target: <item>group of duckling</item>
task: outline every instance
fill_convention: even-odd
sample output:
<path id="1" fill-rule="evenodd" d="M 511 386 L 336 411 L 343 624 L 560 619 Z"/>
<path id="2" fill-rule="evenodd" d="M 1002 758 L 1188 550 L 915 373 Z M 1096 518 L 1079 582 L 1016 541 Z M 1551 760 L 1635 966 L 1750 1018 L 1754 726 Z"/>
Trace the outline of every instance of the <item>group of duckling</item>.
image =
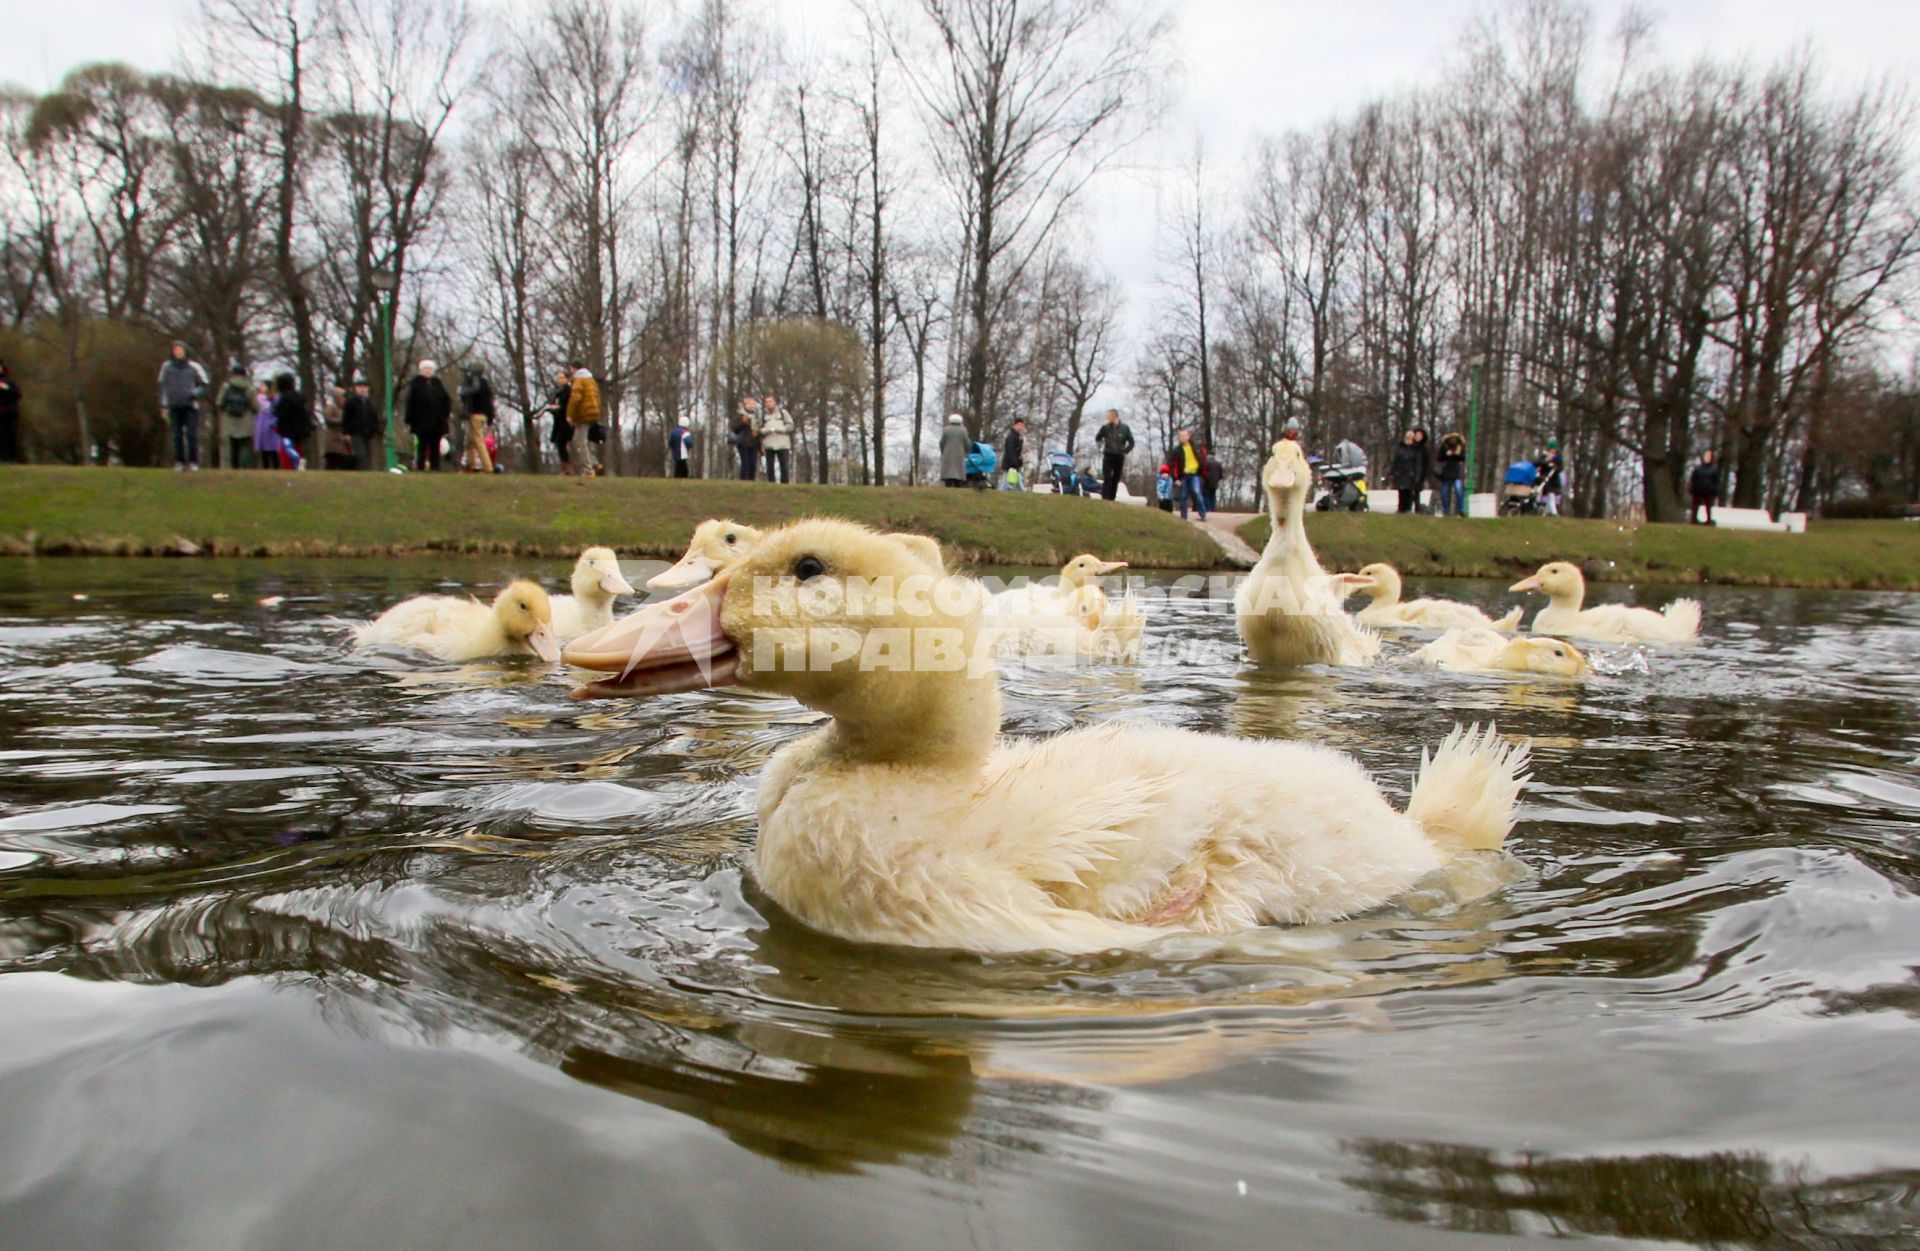
<path id="1" fill-rule="evenodd" d="M 1585 582 L 1579 567 L 1564 561 L 1550 562 L 1508 589 L 1547 594 L 1550 604 L 1535 615 L 1530 636 L 1508 637 L 1521 626 L 1521 607 L 1496 620 L 1471 605 L 1430 598 L 1401 601 L 1401 577 L 1390 564 L 1371 564 L 1352 574 L 1326 574 L 1313 551 L 1305 531 L 1306 500 L 1312 482 L 1305 455 L 1295 441 L 1277 442 L 1261 476 L 1273 528 L 1266 548 L 1235 596 L 1239 630 L 1254 660 L 1273 665 L 1321 663 L 1352 666 L 1372 663 L 1381 650 L 1380 629 L 1440 630 L 1441 634 L 1411 654 L 1412 662 L 1457 671 L 1509 671 L 1577 677 L 1590 673 L 1588 659 L 1567 638 L 1609 643 L 1683 643 L 1697 638 L 1701 615 L 1698 601 L 1679 598 L 1661 612 L 1615 604 L 1584 608 Z M 1358 614 L 1348 614 L 1344 602 L 1358 592 L 1370 600 Z"/>
<path id="2" fill-rule="evenodd" d="M 828 715 L 828 724 L 775 752 L 760 777 L 754 871 L 767 895 L 805 923 L 847 940 L 989 951 L 1087 951 L 1146 945 L 1174 933 L 1222 934 L 1264 925 L 1330 921 L 1381 906 L 1461 854 L 1497 852 L 1513 823 L 1527 752 L 1487 728 L 1456 727 L 1422 763 L 1406 806 L 1397 812 L 1356 761 L 1319 744 L 1251 740 L 1171 728 L 1105 724 L 1042 739 L 1002 737 L 997 665 L 967 658 L 1064 653 L 1126 660 L 1138 652 L 1144 617 L 1131 595 L 1109 598 L 1100 581 L 1126 567 L 1088 554 L 1067 563 L 1056 585 L 1020 586 L 996 595 L 947 565 L 933 540 L 817 518 L 766 531 L 719 519 L 700 524 L 684 557 L 646 585 L 679 593 L 615 619 L 613 600 L 632 592 L 609 549 L 588 549 L 574 570 L 571 596 L 550 598 L 532 582 L 511 583 L 491 606 L 437 595 L 400 604 L 355 633 L 360 646 L 409 646 L 448 660 L 519 651 L 553 658 L 601 675 L 573 693 L 581 699 L 662 696 L 733 685 L 788 697 Z M 1352 575 L 1325 575 L 1305 538 L 1303 505 L 1310 475 L 1295 443 L 1279 443 L 1263 474 L 1275 522 L 1272 541 L 1235 599 L 1239 632 L 1256 662 L 1369 664 L 1381 648 L 1376 625 L 1443 630 L 1419 655 L 1449 667 L 1539 669 L 1510 653 L 1518 613 L 1494 621 L 1473 607 L 1426 599 L 1401 602 L 1398 574 L 1381 564 Z M 1534 630 L 1630 639 L 1697 628 L 1699 610 L 1580 609 L 1579 570 L 1556 562 L 1515 587 L 1552 596 Z M 953 644 L 898 664 L 887 637 L 923 632 Z M 848 589 L 883 582 L 920 591 L 864 601 Z M 810 607 L 767 586 L 822 591 Z M 1547 656 L 1583 661 L 1565 642 L 1546 638 Z M 1355 619 L 1342 601 L 1364 589 L 1373 601 Z"/>

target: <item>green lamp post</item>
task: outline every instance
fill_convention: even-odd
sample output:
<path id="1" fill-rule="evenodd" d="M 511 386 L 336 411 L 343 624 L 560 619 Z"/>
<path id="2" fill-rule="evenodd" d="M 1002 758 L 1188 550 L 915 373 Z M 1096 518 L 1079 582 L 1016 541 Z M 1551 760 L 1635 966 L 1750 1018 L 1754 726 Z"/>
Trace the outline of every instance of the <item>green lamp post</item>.
<path id="1" fill-rule="evenodd" d="M 394 399 L 393 358 L 393 300 L 398 284 L 398 275 L 391 270 L 384 269 L 374 272 L 369 283 L 379 296 L 382 345 L 382 402 L 385 415 L 385 431 L 384 438 L 386 466 L 390 473 L 396 469 L 396 437 L 393 419 Z"/>
<path id="2" fill-rule="evenodd" d="M 1466 453 L 1465 472 L 1466 491 L 1470 494 L 1478 488 L 1475 473 L 1478 444 L 1477 429 L 1480 410 L 1482 372 L 1485 357 L 1476 353 L 1465 361 L 1471 371 L 1469 414 L 1469 428 Z"/>

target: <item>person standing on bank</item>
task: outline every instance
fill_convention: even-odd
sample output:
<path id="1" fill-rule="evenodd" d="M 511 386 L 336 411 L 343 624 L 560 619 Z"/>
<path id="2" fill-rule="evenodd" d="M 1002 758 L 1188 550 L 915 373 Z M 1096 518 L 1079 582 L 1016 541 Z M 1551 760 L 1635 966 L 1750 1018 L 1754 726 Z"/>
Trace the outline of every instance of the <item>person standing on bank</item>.
<path id="1" fill-rule="evenodd" d="M 1440 439 L 1436 461 L 1436 475 L 1439 485 L 1439 515 L 1466 517 L 1465 484 L 1466 439 L 1457 432 L 1448 432 Z"/>
<path id="2" fill-rule="evenodd" d="M 342 404 L 341 427 L 349 442 L 354 469 L 363 471 L 371 468 L 373 463 L 372 441 L 381 433 L 379 419 L 371 402 L 369 384 L 365 378 L 355 378 L 352 391 Z"/>
<path id="3" fill-rule="evenodd" d="M 741 401 L 740 408 L 730 429 L 729 441 L 736 450 L 738 462 L 738 479 L 744 481 L 755 480 L 759 449 L 759 441 L 756 432 L 758 402 L 749 396 Z"/>
<path id="4" fill-rule="evenodd" d="M 571 476 L 574 472 L 570 456 L 573 428 L 566 418 L 571 386 L 569 371 L 562 369 L 555 372 L 553 379 L 555 386 L 541 412 L 552 420 L 548 439 L 555 448 L 561 476 Z"/>
<path id="5" fill-rule="evenodd" d="M 464 372 L 460 396 L 468 427 L 467 446 L 462 459 L 462 469 L 491 475 L 495 467 L 486 445 L 488 431 L 496 416 L 494 391 L 481 368 L 469 366 Z"/>
<path id="6" fill-rule="evenodd" d="M 760 447 L 765 457 L 765 477 L 770 482 L 776 481 L 776 467 L 778 471 L 777 481 L 782 484 L 789 484 L 792 437 L 795 428 L 792 418 L 780 403 L 776 395 L 768 394 L 764 398 L 757 430 Z"/>
<path id="7" fill-rule="evenodd" d="M 1563 461 L 1557 437 L 1549 437 L 1541 463 L 1541 478 L 1539 488 L 1539 496 L 1544 514 L 1550 516 L 1560 516 L 1564 485 Z"/>
<path id="8" fill-rule="evenodd" d="M 184 342 L 176 340 L 171 345 L 169 357 L 161 366 L 156 380 L 161 413 L 170 421 L 174 451 L 174 468 L 176 472 L 198 469 L 198 442 L 199 402 L 206 394 L 209 384 L 208 376 L 200 365 L 190 359 Z"/>
<path id="9" fill-rule="evenodd" d="M 1206 459 L 1206 447 L 1193 441 L 1190 429 L 1182 427 L 1177 433 L 1175 445 L 1169 449 L 1166 461 L 1171 470 L 1181 519 L 1188 519 L 1189 503 L 1196 509 L 1200 521 L 1205 522 L 1208 511 L 1204 495 L 1203 476 Z"/>
<path id="10" fill-rule="evenodd" d="M 1016 417 L 1012 423 L 1005 441 L 1003 459 L 1004 473 L 1000 489 L 1023 490 L 1022 473 L 1024 465 L 1024 443 L 1025 423 L 1023 418 Z"/>
<path id="11" fill-rule="evenodd" d="M 1712 449 L 1702 453 L 1701 459 L 1693 468 L 1689 476 L 1689 491 L 1691 504 L 1688 524 L 1701 524 L 1701 510 L 1705 510 L 1705 525 L 1714 526 L 1712 512 L 1720 489 L 1721 471 Z"/>
<path id="12" fill-rule="evenodd" d="M 405 422 L 415 439 L 415 471 L 440 470 L 442 455 L 442 441 L 448 433 L 452 408 L 452 398 L 437 376 L 437 363 L 430 359 L 419 361 L 417 373 L 409 382 L 405 402 Z"/>
<path id="13" fill-rule="evenodd" d="M 596 379 L 583 362 L 575 360 L 570 381 L 566 413 L 569 424 L 576 429 L 585 426 L 586 441 L 581 472 L 587 476 L 600 476 L 603 471 L 598 445 L 605 442 L 606 432 L 601 422 L 602 400 Z"/>
<path id="14" fill-rule="evenodd" d="M 0 360 L 0 463 L 24 463 L 20 434 L 20 406 L 22 395 L 20 387 L 4 360 Z"/>
<path id="15" fill-rule="evenodd" d="M 1103 425 L 1093 438 L 1103 452 L 1101 498 L 1110 501 L 1115 500 L 1125 469 L 1126 458 L 1135 446 L 1134 435 L 1128 426 L 1123 422 L 1117 409 L 1109 409 Z"/>
<path id="16" fill-rule="evenodd" d="M 1427 476 L 1427 457 L 1417 431 L 1410 430 L 1405 433 L 1401 444 L 1395 448 L 1390 465 L 1390 474 L 1398 495 L 1397 513 L 1412 513 L 1417 511 L 1420 493 Z"/>
<path id="17" fill-rule="evenodd" d="M 293 374 L 284 371 L 275 378 L 276 397 L 273 404 L 274 424 L 279 437 L 287 468 L 300 468 L 307 457 L 306 442 L 314 430 L 313 416 L 305 398 L 297 389 L 297 381 Z"/>
<path id="18" fill-rule="evenodd" d="M 254 436 L 254 420 L 256 416 L 255 389 L 243 365 L 236 361 L 231 364 L 230 374 L 217 395 L 215 404 L 226 467 L 232 471 L 246 467 Z"/>
<path id="19" fill-rule="evenodd" d="M 672 465 L 672 476 L 677 479 L 690 479 L 690 463 L 693 434 L 686 416 L 682 415 L 677 419 L 675 428 L 668 436 L 668 450 Z"/>
<path id="20" fill-rule="evenodd" d="M 957 412 L 949 413 L 941 433 L 940 444 L 940 477 L 944 486 L 953 488 L 964 487 L 966 475 L 966 461 L 969 450 L 969 440 L 962 415 Z"/>

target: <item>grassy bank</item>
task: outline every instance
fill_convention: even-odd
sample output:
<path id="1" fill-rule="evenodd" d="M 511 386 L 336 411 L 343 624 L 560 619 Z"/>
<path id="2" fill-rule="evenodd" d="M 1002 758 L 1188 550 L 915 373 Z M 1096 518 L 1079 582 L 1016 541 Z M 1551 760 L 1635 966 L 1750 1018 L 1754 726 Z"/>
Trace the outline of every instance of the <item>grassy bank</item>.
<path id="1" fill-rule="evenodd" d="M 611 543 L 624 555 L 678 556 L 697 522 L 718 515 L 760 526 L 822 514 L 937 537 L 957 559 L 978 564 L 1057 565 L 1086 550 L 1148 568 L 1197 568 L 1218 564 L 1220 551 L 1208 537 L 1158 510 L 1071 499 L 945 489 L 790 486 L 717 480 L 587 479 L 517 475 L 225 472 L 176 474 L 169 471 L 32 466 L 0 468 L 0 553 L 160 555 L 182 551 L 182 539 L 204 554 L 234 556 L 326 556 L 403 554 L 447 551 L 565 557 L 592 543 Z"/>
<path id="2" fill-rule="evenodd" d="M 1315 549 L 1328 569 L 1352 570 L 1372 561 L 1385 561 L 1414 576 L 1519 577 L 1551 559 L 1568 559 L 1584 565 L 1591 580 L 1828 588 L 1920 590 L 1920 524 L 1896 521 L 1816 521 L 1806 535 L 1752 532 L 1680 525 L 1644 525 L 1565 518 L 1513 518 L 1469 520 L 1381 514 L 1313 514 L 1306 523 Z M 1263 516 L 1240 528 L 1240 536 L 1258 550 L 1268 538 L 1269 522 Z"/>

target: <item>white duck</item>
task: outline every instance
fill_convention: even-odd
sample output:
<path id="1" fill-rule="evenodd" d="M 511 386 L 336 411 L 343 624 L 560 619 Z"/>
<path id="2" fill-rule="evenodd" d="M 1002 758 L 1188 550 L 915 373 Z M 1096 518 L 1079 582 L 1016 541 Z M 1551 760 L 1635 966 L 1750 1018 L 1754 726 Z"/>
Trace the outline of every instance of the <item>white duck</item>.
<path id="1" fill-rule="evenodd" d="M 617 553 L 606 547 L 591 547 L 582 552 L 571 575 L 571 595 L 553 596 L 550 600 L 554 632 L 562 641 L 579 636 L 613 621 L 613 604 L 616 597 L 635 594 L 634 589 L 621 574 Z"/>
<path id="2" fill-rule="evenodd" d="M 490 607 L 473 598 L 442 595 L 419 596 L 401 602 L 354 631 L 353 640 L 357 648 L 390 647 L 418 650 L 443 661 L 466 661 L 505 655 L 532 654 L 549 663 L 561 657 L 552 627 L 552 612 L 548 594 L 533 581 L 515 580 L 501 591 Z"/>
<path id="3" fill-rule="evenodd" d="M 1570 562 L 1558 561 L 1543 565 L 1535 574 L 1512 585 L 1511 592 L 1540 591 L 1550 596 L 1550 604 L 1536 614 L 1531 626 L 1532 632 L 1609 642 L 1688 642 L 1697 639 L 1701 622 L 1701 605 L 1691 598 L 1676 599 L 1660 611 L 1612 603 L 1583 609 L 1584 579 L 1580 570 Z"/>
<path id="4" fill-rule="evenodd" d="M 1587 676 L 1592 672 L 1583 654 L 1570 644 L 1555 638 L 1509 637 L 1489 628 L 1451 629 L 1412 654 L 1413 662 L 1461 672 L 1508 671 L 1570 677 Z"/>
<path id="5" fill-rule="evenodd" d="M 696 526 L 687 551 L 676 564 L 647 581 L 647 590 L 683 589 L 704 581 L 743 558 L 761 537 L 760 530 L 725 519 L 709 519 Z"/>
<path id="6" fill-rule="evenodd" d="M 1357 626 L 1343 608 L 1343 589 L 1323 571 L 1306 537 L 1304 519 L 1306 498 L 1311 486 L 1311 472 L 1299 444 L 1292 440 L 1277 441 L 1261 474 L 1272 520 L 1272 532 L 1261 557 L 1237 591 L 1235 601 L 1238 629 L 1254 662 L 1265 665 L 1337 664 L 1362 665 L 1371 663 L 1380 648 L 1378 636 Z"/>
<path id="7" fill-rule="evenodd" d="M 994 951 L 1045 949 L 1085 951 L 1145 943 L 1172 932 L 1218 933 L 1267 924 L 1323 921 L 1365 911 L 1397 895 L 1462 851 L 1499 848 L 1512 820 L 1524 754 L 1488 732 L 1456 730 L 1423 767 L 1404 814 L 1395 812 L 1353 759 L 1318 745 L 1237 739 L 1173 729 L 1108 724 L 1047 739 L 999 740 L 1000 700 L 994 668 L 974 655 L 981 593 L 976 583 L 939 572 L 913 545 L 848 523 L 814 519 L 768 533 L 748 558 L 699 588 L 641 610 L 567 648 L 568 662 L 614 675 L 575 694 L 591 697 L 668 693 L 736 683 L 789 695 L 832 716 L 829 726 L 777 751 L 761 778 L 755 872 L 770 897 L 808 924 L 850 940 Z M 897 594 L 850 596 L 852 586 L 892 586 Z"/>
<path id="8" fill-rule="evenodd" d="M 1099 583 L 1102 578 L 1128 568 L 1125 561 L 1105 561 L 1090 553 L 1077 556 L 1063 566 L 1057 585 L 1034 583 L 1001 591 L 990 598 L 984 609 L 995 655 L 1074 654 L 1129 661 L 1137 659 L 1144 632 L 1144 615 L 1136 598 L 1126 593 L 1114 604 Z"/>
<path id="9" fill-rule="evenodd" d="M 1346 595 L 1364 591 L 1371 601 L 1355 615 L 1361 625 L 1373 627 L 1406 627 L 1437 630 L 1460 630 L 1483 629 L 1512 632 L 1518 628 L 1523 610 L 1517 607 L 1496 622 L 1477 607 L 1448 600 L 1424 597 L 1410 601 L 1400 600 L 1403 586 L 1400 573 L 1390 564 L 1376 563 L 1364 566 L 1355 574 L 1334 575 L 1335 584 Z"/>

